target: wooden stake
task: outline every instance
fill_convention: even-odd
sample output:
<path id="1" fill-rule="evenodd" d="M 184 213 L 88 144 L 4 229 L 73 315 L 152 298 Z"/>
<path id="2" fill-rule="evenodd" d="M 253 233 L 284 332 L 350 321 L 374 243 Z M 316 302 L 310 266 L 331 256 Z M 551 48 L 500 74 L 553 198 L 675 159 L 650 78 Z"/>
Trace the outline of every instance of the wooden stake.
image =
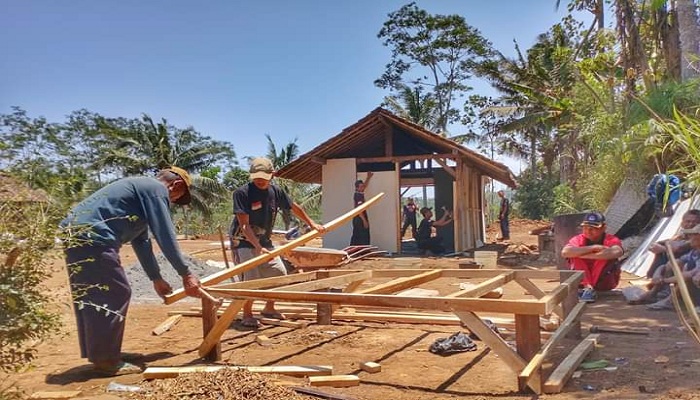
<path id="1" fill-rule="evenodd" d="M 229 264 L 226 248 L 225 244 L 224 237 L 221 226 L 219 224 L 218 229 L 218 230 L 220 241 L 222 252 L 226 268 L 227 269 L 230 267 Z"/>

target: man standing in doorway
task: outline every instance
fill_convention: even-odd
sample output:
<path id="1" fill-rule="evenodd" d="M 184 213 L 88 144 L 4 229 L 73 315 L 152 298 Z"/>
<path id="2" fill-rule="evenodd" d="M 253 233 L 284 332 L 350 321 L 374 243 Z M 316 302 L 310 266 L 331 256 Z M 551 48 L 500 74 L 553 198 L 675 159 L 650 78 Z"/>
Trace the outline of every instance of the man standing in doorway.
<path id="1" fill-rule="evenodd" d="M 499 220 L 501 232 L 501 240 L 509 240 L 510 238 L 509 223 L 510 201 L 505 197 L 505 193 L 502 189 L 497 192 L 498 197 L 501 199 L 500 204 L 498 220 Z"/>
<path id="2" fill-rule="evenodd" d="M 417 216 L 418 205 L 414 203 L 413 198 L 409 197 L 406 204 L 403 207 L 403 224 L 401 233 L 402 240 L 408 227 L 411 226 L 412 231 L 412 237 L 416 240 L 417 230 L 417 221 L 416 214 Z"/>
<path id="3" fill-rule="evenodd" d="M 350 243 L 351 246 L 357 246 L 370 245 L 370 226 L 367 211 L 365 210 L 358 215 L 354 217 L 352 222 L 353 230 Z M 365 180 L 356 180 L 355 185 L 355 192 L 353 198 L 353 207 L 357 207 L 365 202 L 365 191 L 368 186 L 373 175 L 373 172 L 369 171 Z"/>

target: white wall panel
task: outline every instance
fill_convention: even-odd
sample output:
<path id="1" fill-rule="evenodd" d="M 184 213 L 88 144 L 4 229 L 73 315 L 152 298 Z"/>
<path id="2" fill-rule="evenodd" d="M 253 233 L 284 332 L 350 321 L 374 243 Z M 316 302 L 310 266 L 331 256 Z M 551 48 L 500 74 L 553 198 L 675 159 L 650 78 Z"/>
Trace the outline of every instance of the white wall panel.
<path id="1" fill-rule="evenodd" d="M 324 221 L 322 222 L 327 222 L 349 211 L 353 206 L 354 183 L 356 179 L 356 162 L 354 158 L 352 159 L 328 159 L 322 169 L 322 209 Z M 323 235 L 323 247 L 329 248 L 342 249 L 348 246 L 352 233 L 352 223 L 349 222 L 332 231 Z"/>

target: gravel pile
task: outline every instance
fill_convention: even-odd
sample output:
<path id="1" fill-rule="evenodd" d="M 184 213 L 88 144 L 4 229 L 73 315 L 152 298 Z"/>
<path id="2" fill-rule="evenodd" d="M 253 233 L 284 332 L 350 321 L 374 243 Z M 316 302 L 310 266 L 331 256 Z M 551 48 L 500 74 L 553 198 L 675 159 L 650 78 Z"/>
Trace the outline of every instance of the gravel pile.
<path id="1" fill-rule="evenodd" d="M 132 302 L 139 303 L 162 303 L 162 299 L 154 291 L 152 283 L 139 263 L 138 262 L 125 268 L 126 274 L 132 289 Z M 174 290 L 182 287 L 182 280 L 176 271 L 162 254 L 157 254 L 156 259 L 160 267 L 162 278 L 172 286 Z M 191 272 L 200 278 L 200 279 L 221 271 L 221 269 L 214 266 L 208 265 L 204 262 L 186 255 L 182 255 L 189 264 Z"/>
<path id="2" fill-rule="evenodd" d="M 196 400 L 218 400 L 222 399 L 231 400 L 302 400 L 311 399 L 311 397 L 299 395 L 290 388 L 277 385 L 267 376 L 251 373 L 244 370 L 223 369 L 216 372 L 208 372 L 184 374 L 176 378 L 166 379 L 157 379 L 141 384 L 141 391 L 129 394 L 129 399 L 152 400 L 191 399 Z"/>

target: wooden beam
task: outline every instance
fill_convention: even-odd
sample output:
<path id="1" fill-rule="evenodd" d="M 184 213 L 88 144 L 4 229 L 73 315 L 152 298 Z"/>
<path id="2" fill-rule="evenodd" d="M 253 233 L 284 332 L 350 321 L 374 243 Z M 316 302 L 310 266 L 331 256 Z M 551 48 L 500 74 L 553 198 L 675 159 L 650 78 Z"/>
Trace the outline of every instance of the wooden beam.
<path id="1" fill-rule="evenodd" d="M 357 292 L 359 294 L 384 294 L 391 293 L 409 288 L 440 278 L 441 274 L 441 270 L 437 269 L 438 270 L 430 270 L 415 276 L 400 278 Z"/>
<path id="2" fill-rule="evenodd" d="M 355 282 L 362 282 L 365 280 L 372 278 L 372 271 L 370 270 L 332 277 L 301 283 L 278 287 L 270 290 L 277 291 L 312 291 L 329 288 L 335 286 L 343 286 Z"/>
<path id="3" fill-rule="evenodd" d="M 44 391 L 34 392 L 29 398 L 33 400 L 38 399 L 47 400 L 51 399 L 52 400 L 71 399 L 80 396 L 82 392 L 79 390 L 65 390 L 63 391 Z"/>
<path id="4" fill-rule="evenodd" d="M 543 314 L 549 314 L 553 312 L 559 304 L 563 302 L 571 292 L 577 292 L 579 284 L 583 278 L 583 272 L 575 271 L 577 274 L 572 275 L 551 292 L 541 299 L 540 299 L 546 306 L 546 312 Z"/>
<path id="5" fill-rule="evenodd" d="M 504 285 L 513 279 L 514 273 L 510 272 L 489 279 L 472 288 L 461 290 L 444 296 L 450 298 L 463 297 L 479 297 L 490 292 L 495 289 Z"/>
<path id="6" fill-rule="evenodd" d="M 224 312 L 212 327 L 208 331 L 199 347 L 199 355 L 204 358 L 211 350 L 219 344 L 221 336 L 229 327 L 231 323 L 235 318 L 240 310 L 242 309 L 245 302 L 244 300 L 240 300 L 231 302 Z"/>
<path id="7" fill-rule="evenodd" d="M 306 243 L 315 238 L 323 234 L 315 229 L 284 245 L 239 264 L 232 268 L 200 279 L 201 285 L 212 285 L 254 268 L 270 260 Z M 326 231 L 330 231 L 343 225 L 357 215 L 376 203 L 380 198 L 384 196 L 384 193 L 380 193 L 359 206 L 324 225 Z M 184 289 L 177 289 L 172 294 L 165 296 L 165 304 L 171 304 L 185 297 Z"/>
<path id="8" fill-rule="evenodd" d="M 275 277 L 258 279 L 254 280 L 219 284 L 213 285 L 208 285 L 208 287 L 213 288 L 232 289 L 236 288 L 255 289 L 267 289 L 287 285 L 303 282 L 307 282 L 315 280 L 317 277 L 317 271 L 312 272 L 296 273 Z M 338 271 L 340 272 L 347 273 L 346 271 Z"/>
<path id="9" fill-rule="evenodd" d="M 533 282 L 526 278 L 516 278 L 515 281 L 529 293 L 539 300 L 546 296 L 546 293 L 536 286 Z M 556 305 L 553 312 L 561 318 L 565 318 L 563 309 L 561 305 Z"/>
<path id="10" fill-rule="evenodd" d="M 376 163 L 393 162 L 391 163 L 421 160 L 450 159 L 455 159 L 457 156 L 453 154 L 422 154 L 418 155 L 396 156 L 373 157 L 359 158 L 355 159 L 358 164 L 367 163 Z"/>
<path id="11" fill-rule="evenodd" d="M 446 172 L 455 180 L 456 178 L 456 174 L 453 168 L 447 165 L 447 164 L 443 159 L 437 158 L 433 160 L 438 163 L 443 169 Z"/>
<path id="12" fill-rule="evenodd" d="M 310 386 L 319 386 L 342 387 L 347 387 L 358 386 L 360 382 L 360 378 L 355 375 L 331 375 L 329 376 L 311 376 L 308 378 Z"/>
<path id="13" fill-rule="evenodd" d="M 514 372 L 518 373 L 526 366 L 526 361 L 521 357 L 497 334 L 476 315 L 472 312 L 454 312 L 458 317 L 470 331 L 477 335 L 479 339 L 491 348 Z"/>
<path id="14" fill-rule="evenodd" d="M 389 125 L 388 128 L 385 128 L 384 133 L 385 153 L 384 153 L 386 157 L 390 157 L 394 155 L 393 148 L 393 127 Z"/>
<path id="15" fill-rule="evenodd" d="M 209 289 L 209 292 L 223 297 L 268 300 L 295 301 L 317 303 L 326 303 L 352 305 L 362 305 L 382 307 L 391 307 L 445 311 L 474 311 L 504 313 L 541 315 L 545 314 L 545 304 L 530 300 L 498 300 L 478 298 L 411 297 L 388 295 L 352 293 L 293 292 L 260 291 L 240 289 Z M 401 286 L 397 290 L 402 290 Z"/>
<path id="16" fill-rule="evenodd" d="M 308 159 L 312 162 L 321 165 L 325 165 L 327 161 L 327 160 L 321 157 L 317 156 L 312 156 Z"/>
<path id="17" fill-rule="evenodd" d="M 597 334 L 589 334 L 583 341 L 576 346 L 573 350 L 552 373 L 544 384 L 542 389 L 544 393 L 550 394 L 559 393 L 573 373 L 575 369 L 579 366 L 589 353 L 593 351 L 597 342 L 599 335 Z"/>
<path id="18" fill-rule="evenodd" d="M 577 305 L 562 323 L 556 331 L 530 360 L 526 367 L 521 371 L 518 378 L 520 387 L 522 391 L 528 384 L 533 375 L 539 375 L 541 366 L 544 360 L 554 348 L 569 332 L 580 318 L 585 308 L 586 303 L 578 303 Z M 541 389 L 535 393 L 541 394 Z"/>
<path id="19" fill-rule="evenodd" d="M 541 346 L 541 342 L 539 320 L 539 316 L 533 315 L 517 315 L 516 313 L 515 318 L 516 346 L 517 352 L 524 360 L 530 360 L 539 350 Z M 539 379 L 537 379 L 533 386 L 540 387 L 541 384 Z"/>
<path id="20" fill-rule="evenodd" d="M 209 297 L 204 296 L 201 298 L 202 308 L 202 319 L 203 337 L 207 337 L 210 332 L 216 326 L 217 320 L 217 311 L 221 303 L 216 304 L 215 300 Z M 209 346 L 208 352 L 204 353 L 200 351 L 200 356 L 205 358 L 210 361 L 219 361 L 221 358 L 221 348 L 220 341 L 218 340 L 212 346 Z"/>
<path id="21" fill-rule="evenodd" d="M 246 370 L 252 373 L 275 374 L 300 377 L 313 376 L 325 376 L 332 375 L 333 371 L 333 366 L 295 366 L 291 365 L 287 366 L 237 366 L 212 365 L 208 366 L 163 367 L 148 367 L 143 373 L 143 379 L 157 379 L 174 378 L 181 374 L 203 372 L 215 372 L 223 369 Z"/>

